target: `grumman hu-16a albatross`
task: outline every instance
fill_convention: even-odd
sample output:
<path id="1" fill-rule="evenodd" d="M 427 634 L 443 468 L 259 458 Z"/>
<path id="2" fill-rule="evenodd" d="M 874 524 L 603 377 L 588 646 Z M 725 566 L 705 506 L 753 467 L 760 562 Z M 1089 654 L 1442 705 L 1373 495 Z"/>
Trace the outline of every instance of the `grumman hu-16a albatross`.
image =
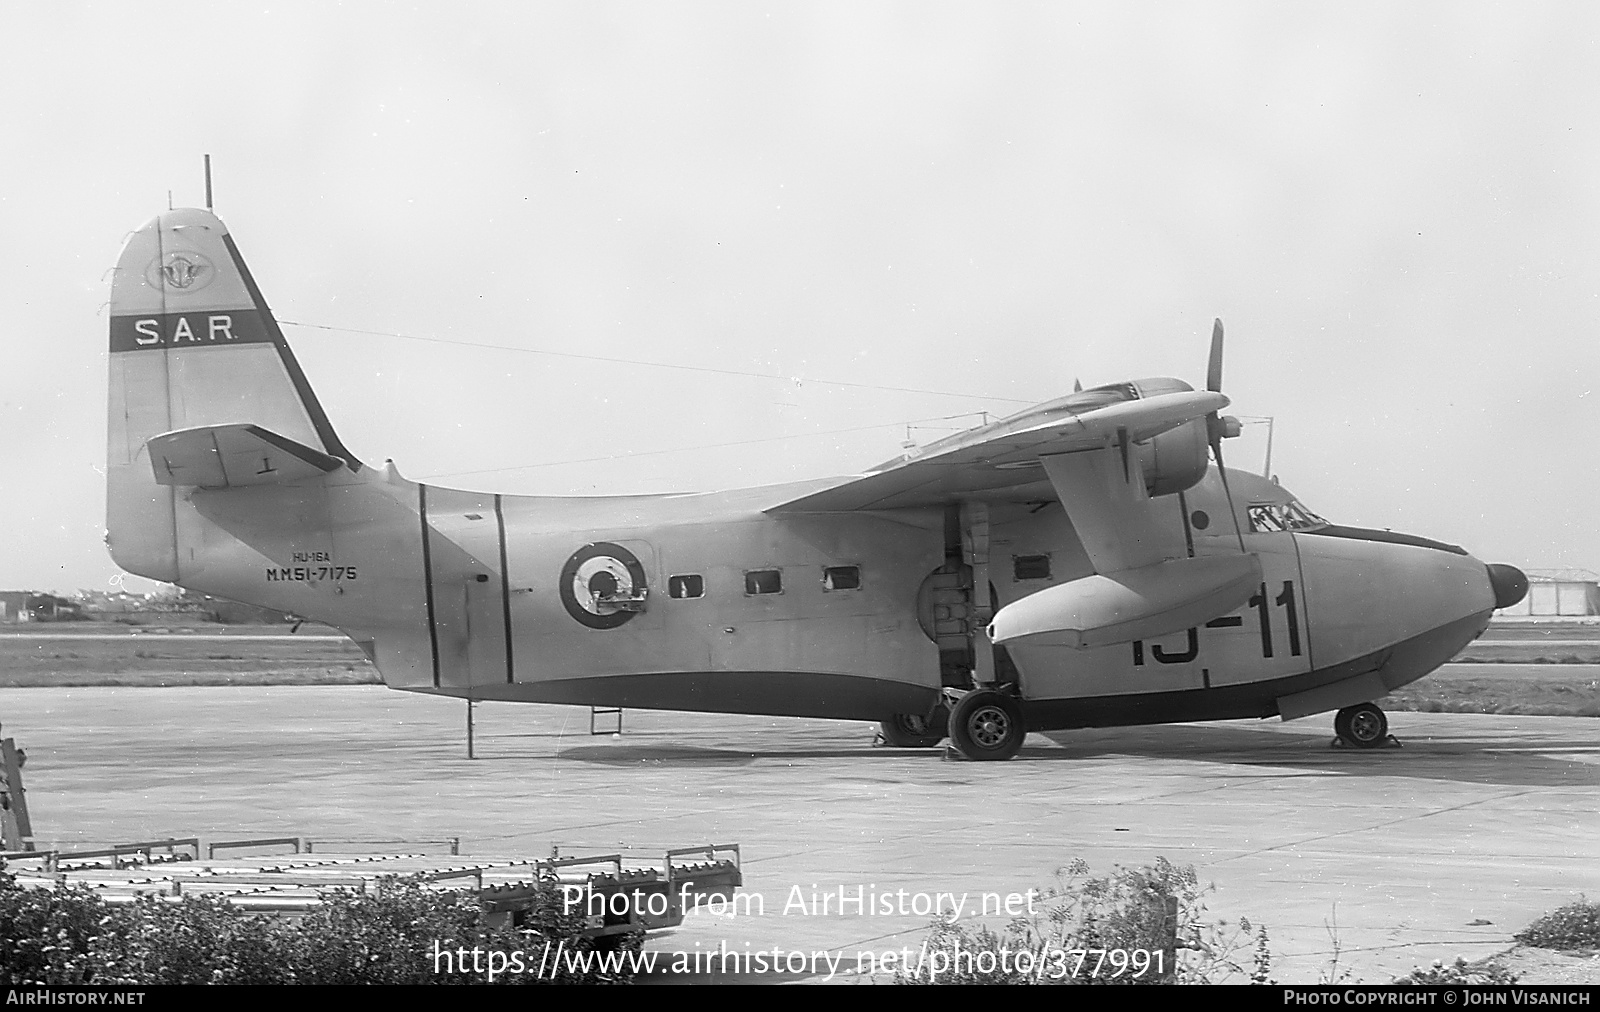
<path id="1" fill-rule="evenodd" d="M 1337 734 L 1358 747 L 1384 744 L 1387 720 L 1372 701 L 1445 663 L 1527 590 L 1523 573 L 1426 538 L 1329 524 L 1268 479 L 1221 467 L 1221 442 L 1239 423 L 1221 415 L 1221 326 L 1214 331 L 1206 391 L 1174 379 L 1146 379 L 1083 390 L 929 445 L 862 475 L 718 493 L 591 497 L 512 496 L 433 487 L 363 463 L 341 444 L 223 223 L 206 210 L 171 210 L 130 238 L 114 274 L 110 328 L 108 545 L 117 564 L 138 575 L 331 623 L 361 645 L 390 687 L 464 698 L 879 721 L 890 745 L 935 746 L 946 736 L 969 759 L 1011 758 L 1028 731 L 1334 712 Z"/>

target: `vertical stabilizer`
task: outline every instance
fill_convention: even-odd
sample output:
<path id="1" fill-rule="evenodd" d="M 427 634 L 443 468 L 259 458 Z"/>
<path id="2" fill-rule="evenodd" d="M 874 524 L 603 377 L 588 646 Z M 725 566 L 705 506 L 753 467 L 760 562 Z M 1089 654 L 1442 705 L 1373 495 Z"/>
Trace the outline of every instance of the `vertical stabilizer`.
<path id="1" fill-rule="evenodd" d="M 333 456 L 354 470 L 361 465 L 339 442 L 223 223 L 208 211 L 179 208 L 144 224 L 128 241 L 116 266 L 111 297 L 107 507 L 108 545 L 117 564 L 128 571 L 161 581 L 180 582 L 186 556 L 177 501 L 185 490 L 155 481 L 147 444 L 151 437 L 181 429 L 235 423 L 256 425 Z"/>

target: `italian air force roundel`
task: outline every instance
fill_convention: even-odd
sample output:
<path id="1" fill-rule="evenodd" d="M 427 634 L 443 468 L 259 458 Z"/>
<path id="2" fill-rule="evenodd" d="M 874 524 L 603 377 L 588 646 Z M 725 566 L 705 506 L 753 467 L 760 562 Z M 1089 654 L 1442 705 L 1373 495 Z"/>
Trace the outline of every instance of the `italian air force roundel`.
<path id="1" fill-rule="evenodd" d="M 596 542 L 585 546 L 573 554 L 562 568 L 559 579 L 559 595 L 568 613 L 579 622 L 593 629 L 611 629 L 621 626 L 642 610 L 647 590 L 646 572 L 636 556 L 627 549 L 614 543 Z"/>

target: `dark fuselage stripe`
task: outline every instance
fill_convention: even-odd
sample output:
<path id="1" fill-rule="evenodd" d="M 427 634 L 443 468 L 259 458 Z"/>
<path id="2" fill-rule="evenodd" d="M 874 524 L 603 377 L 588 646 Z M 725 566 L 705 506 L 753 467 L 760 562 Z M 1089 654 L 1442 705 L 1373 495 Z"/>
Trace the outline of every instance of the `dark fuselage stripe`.
<path id="1" fill-rule="evenodd" d="M 1434 540 L 1396 532 L 1334 525 L 1325 526 L 1295 532 L 1311 536 L 1334 537 L 1380 543 L 1399 544 L 1432 549 L 1464 556 L 1468 554 L 1463 548 Z"/>
<path id="2" fill-rule="evenodd" d="M 1302 637 L 1305 647 L 1307 663 L 1311 670 L 1316 670 L 1314 645 L 1311 592 L 1306 579 L 1299 536 L 1291 537 L 1295 552 L 1296 571 L 1300 593 L 1295 600 L 1301 613 Z"/>
<path id="3" fill-rule="evenodd" d="M 440 687 L 440 662 L 431 559 L 431 529 L 428 521 L 427 500 L 427 486 L 419 482 L 419 512 L 420 516 L 426 611 L 430 640 L 432 667 L 432 683 L 435 688 Z"/>
<path id="4" fill-rule="evenodd" d="M 1178 500 L 1183 527 L 1187 553 L 1188 557 L 1193 558 L 1195 555 L 1194 544 L 1189 511 L 1185 494 L 1181 490 L 1178 494 Z"/>
<path id="5" fill-rule="evenodd" d="M 511 615 L 507 540 L 502 495 L 496 493 L 494 502 L 498 531 L 503 615 L 506 658 L 506 682 L 510 684 L 514 683 L 512 622 Z"/>

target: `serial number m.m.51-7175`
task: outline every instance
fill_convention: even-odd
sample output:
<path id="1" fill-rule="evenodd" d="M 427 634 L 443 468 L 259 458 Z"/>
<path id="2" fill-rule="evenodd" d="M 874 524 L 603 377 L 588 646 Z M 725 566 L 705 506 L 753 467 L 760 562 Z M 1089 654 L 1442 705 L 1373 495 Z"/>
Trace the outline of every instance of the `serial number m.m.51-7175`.
<path id="1" fill-rule="evenodd" d="M 1492 611 L 1520 600 L 1527 581 L 1514 567 L 1483 564 L 1451 544 L 1324 521 L 1272 480 L 1222 467 L 1222 443 L 1239 425 L 1221 414 L 1221 323 L 1215 328 L 1205 391 L 1175 379 L 1138 380 L 1076 391 L 848 477 L 706 494 L 578 498 L 499 495 L 429 486 L 362 463 L 342 445 L 223 223 L 207 211 L 171 210 L 134 232 L 118 263 L 111 302 L 108 545 L 119 566 L 144 576 L 329 622 L 361 644 L 392 688 L 484 699 L 878 720 L 890 745 L 933 746 L 947 737 L 970 759 L 1011 758 L 1029 730 L 1336 712 L 1337 733 L 1355 745 L 1382 745 L 1388 725 L 1373 700 L 1430 672 L 1484 630 Z"/>

